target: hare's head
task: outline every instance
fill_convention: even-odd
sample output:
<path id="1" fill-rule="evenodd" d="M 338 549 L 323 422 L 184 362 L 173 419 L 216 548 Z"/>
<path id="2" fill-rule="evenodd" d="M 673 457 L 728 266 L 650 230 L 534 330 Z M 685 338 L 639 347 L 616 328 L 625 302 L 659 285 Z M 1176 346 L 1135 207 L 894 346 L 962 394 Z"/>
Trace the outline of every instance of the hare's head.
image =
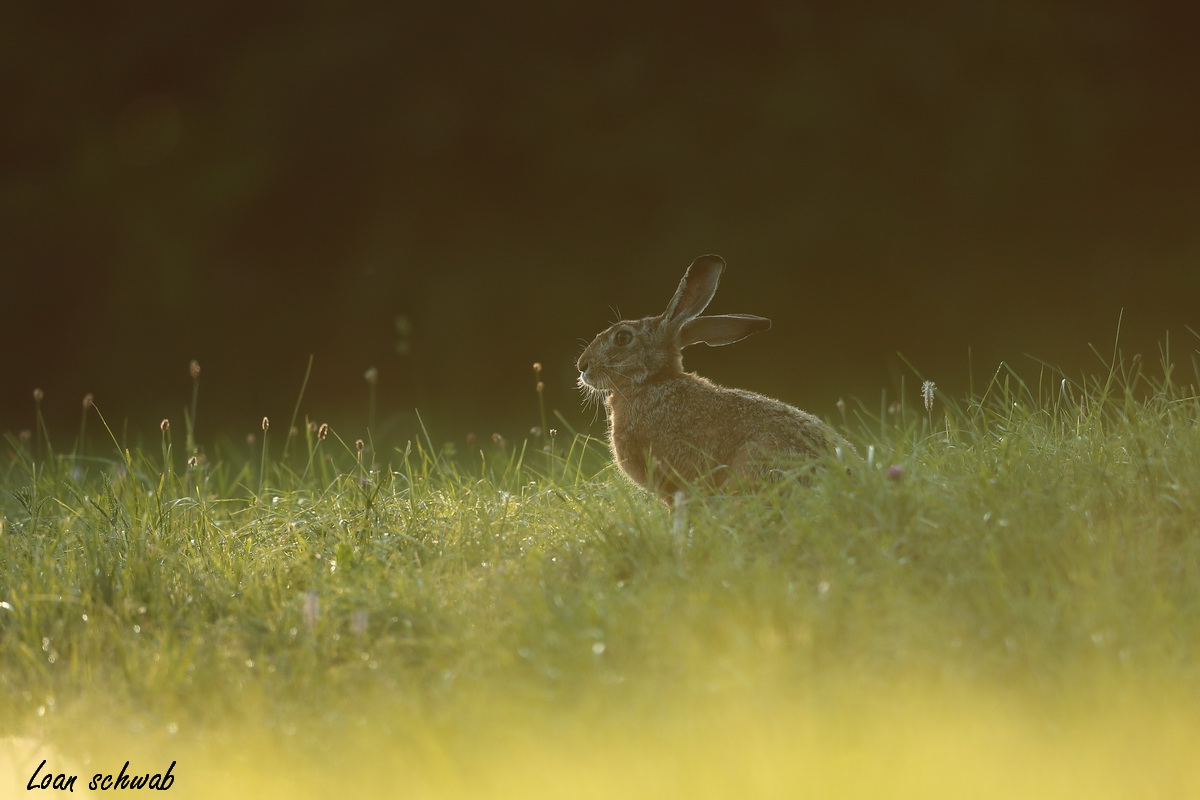
<path id="1" fill-rule="evenodd" d="M 579 386 L 592 391 L 626 393 L 642 385 L 668 380 L 683 373 L 681 349 L 702 341 L 711 346 L 719 346 L 738 341 L 756 332 L 769 329 L 771 322 L 766 318 L 748 315 L 700 316 L 715 294 L 725 263 L 718 255 L 706 255 L 698 258 L 690 265 L 665 311 L 657 316 L 618 322 L 596 336 L 578 359 Z"/>

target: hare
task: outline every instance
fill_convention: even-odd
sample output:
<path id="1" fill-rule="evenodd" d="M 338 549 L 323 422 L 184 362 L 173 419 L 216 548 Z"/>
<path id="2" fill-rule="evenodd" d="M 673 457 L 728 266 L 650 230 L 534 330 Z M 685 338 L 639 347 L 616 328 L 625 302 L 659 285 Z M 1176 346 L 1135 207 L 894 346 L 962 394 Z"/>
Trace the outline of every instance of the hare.
<path id="1" fill-rule="evenodd" d="M 633 483 L 650 490 L 671 507 L 686 499 L 689 487 L 720 489 L 729 484 L 753 484 L 784 474 L 780 469 L 818 460 L 850 445 L 817 417 L 762 394 L 721 386 L 682 368 L 682 349 L 698 342 L 721 347 L 770 328 L 769 319 L 750 315 L 700 316 L 715 295 L 726 262 L 717 255 L 704 255 L 692 262 L 665 311 L 657 316 L 617 322 L 592 339 L 577 361 L 580 388 L 594 397 L 603 396 L 608 418 L 610 447 L 617 466 Z"/>

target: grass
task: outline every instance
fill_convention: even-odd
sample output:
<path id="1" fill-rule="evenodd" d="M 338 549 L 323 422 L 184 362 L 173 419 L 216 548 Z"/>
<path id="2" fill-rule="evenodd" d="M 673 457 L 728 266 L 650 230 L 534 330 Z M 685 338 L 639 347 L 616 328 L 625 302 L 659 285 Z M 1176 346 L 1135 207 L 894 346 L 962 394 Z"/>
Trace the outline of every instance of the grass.
<path id="1" fill-rule="evenodd" d="M 38 455 L 51 439 L 39 412 L 35 442 L 10 437 L 0 486 L 0 783 L 0 797 L 23 796 L 32 766 L 80 775 L 77 792 L 97 773 L 161 773 L 174 760 L 172 793 L 185 797 L 773 797 L 1180 797 L 1200 794 L 1193 744 L 1200 735 L 1200 534 L 1200 399 L 1164 357 L 1160 369 L 1115 356 L 1097 376 L 1075 381 L 1046 368 L 1029 381 L 1003 366 L 982 389 L 956 403 L 938 396 L 928 411 L 919 394 L 835 420 L 864 456 L 856 470 L 826 470 L 809 485 L 693 502 L 677 517 L 615 476 L 599 443 L 560 432 L 550 454 L 539 441 L 456 456 L 422 438 L 382 452 L 306 427 L 277 459 L 266 446 L 223 446 L 205 458 L 173 451 L 168 428 L 151 451 L 117 439 L 105 454 Z"/>

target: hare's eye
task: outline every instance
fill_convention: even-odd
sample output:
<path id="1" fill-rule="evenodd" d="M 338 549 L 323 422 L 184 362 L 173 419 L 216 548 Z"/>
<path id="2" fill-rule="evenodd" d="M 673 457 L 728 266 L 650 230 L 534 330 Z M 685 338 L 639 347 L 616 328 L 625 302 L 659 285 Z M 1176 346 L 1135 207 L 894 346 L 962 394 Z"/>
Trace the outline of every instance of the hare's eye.
<path id="1" fill-rule="evenodd" d="M 614 337 L 614 342 L 619 346 L 625 346 L 629 344 L 633 338 L 631 332 L 627 330 L 621 330 L 616 333 Z"/>

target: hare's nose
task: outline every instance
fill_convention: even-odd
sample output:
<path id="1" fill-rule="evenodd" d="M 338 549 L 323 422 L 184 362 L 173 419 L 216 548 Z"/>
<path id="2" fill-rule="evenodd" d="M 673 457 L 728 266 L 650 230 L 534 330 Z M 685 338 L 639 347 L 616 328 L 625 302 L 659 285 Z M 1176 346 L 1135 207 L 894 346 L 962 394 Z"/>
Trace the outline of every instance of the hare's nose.
<path id="1" fill-rule="evenodd" d="M 582 357 L 577 361 L 577 366 L 578 370 L 582 373 L 587 372 L 589 365 L 589 361 Z"/>

